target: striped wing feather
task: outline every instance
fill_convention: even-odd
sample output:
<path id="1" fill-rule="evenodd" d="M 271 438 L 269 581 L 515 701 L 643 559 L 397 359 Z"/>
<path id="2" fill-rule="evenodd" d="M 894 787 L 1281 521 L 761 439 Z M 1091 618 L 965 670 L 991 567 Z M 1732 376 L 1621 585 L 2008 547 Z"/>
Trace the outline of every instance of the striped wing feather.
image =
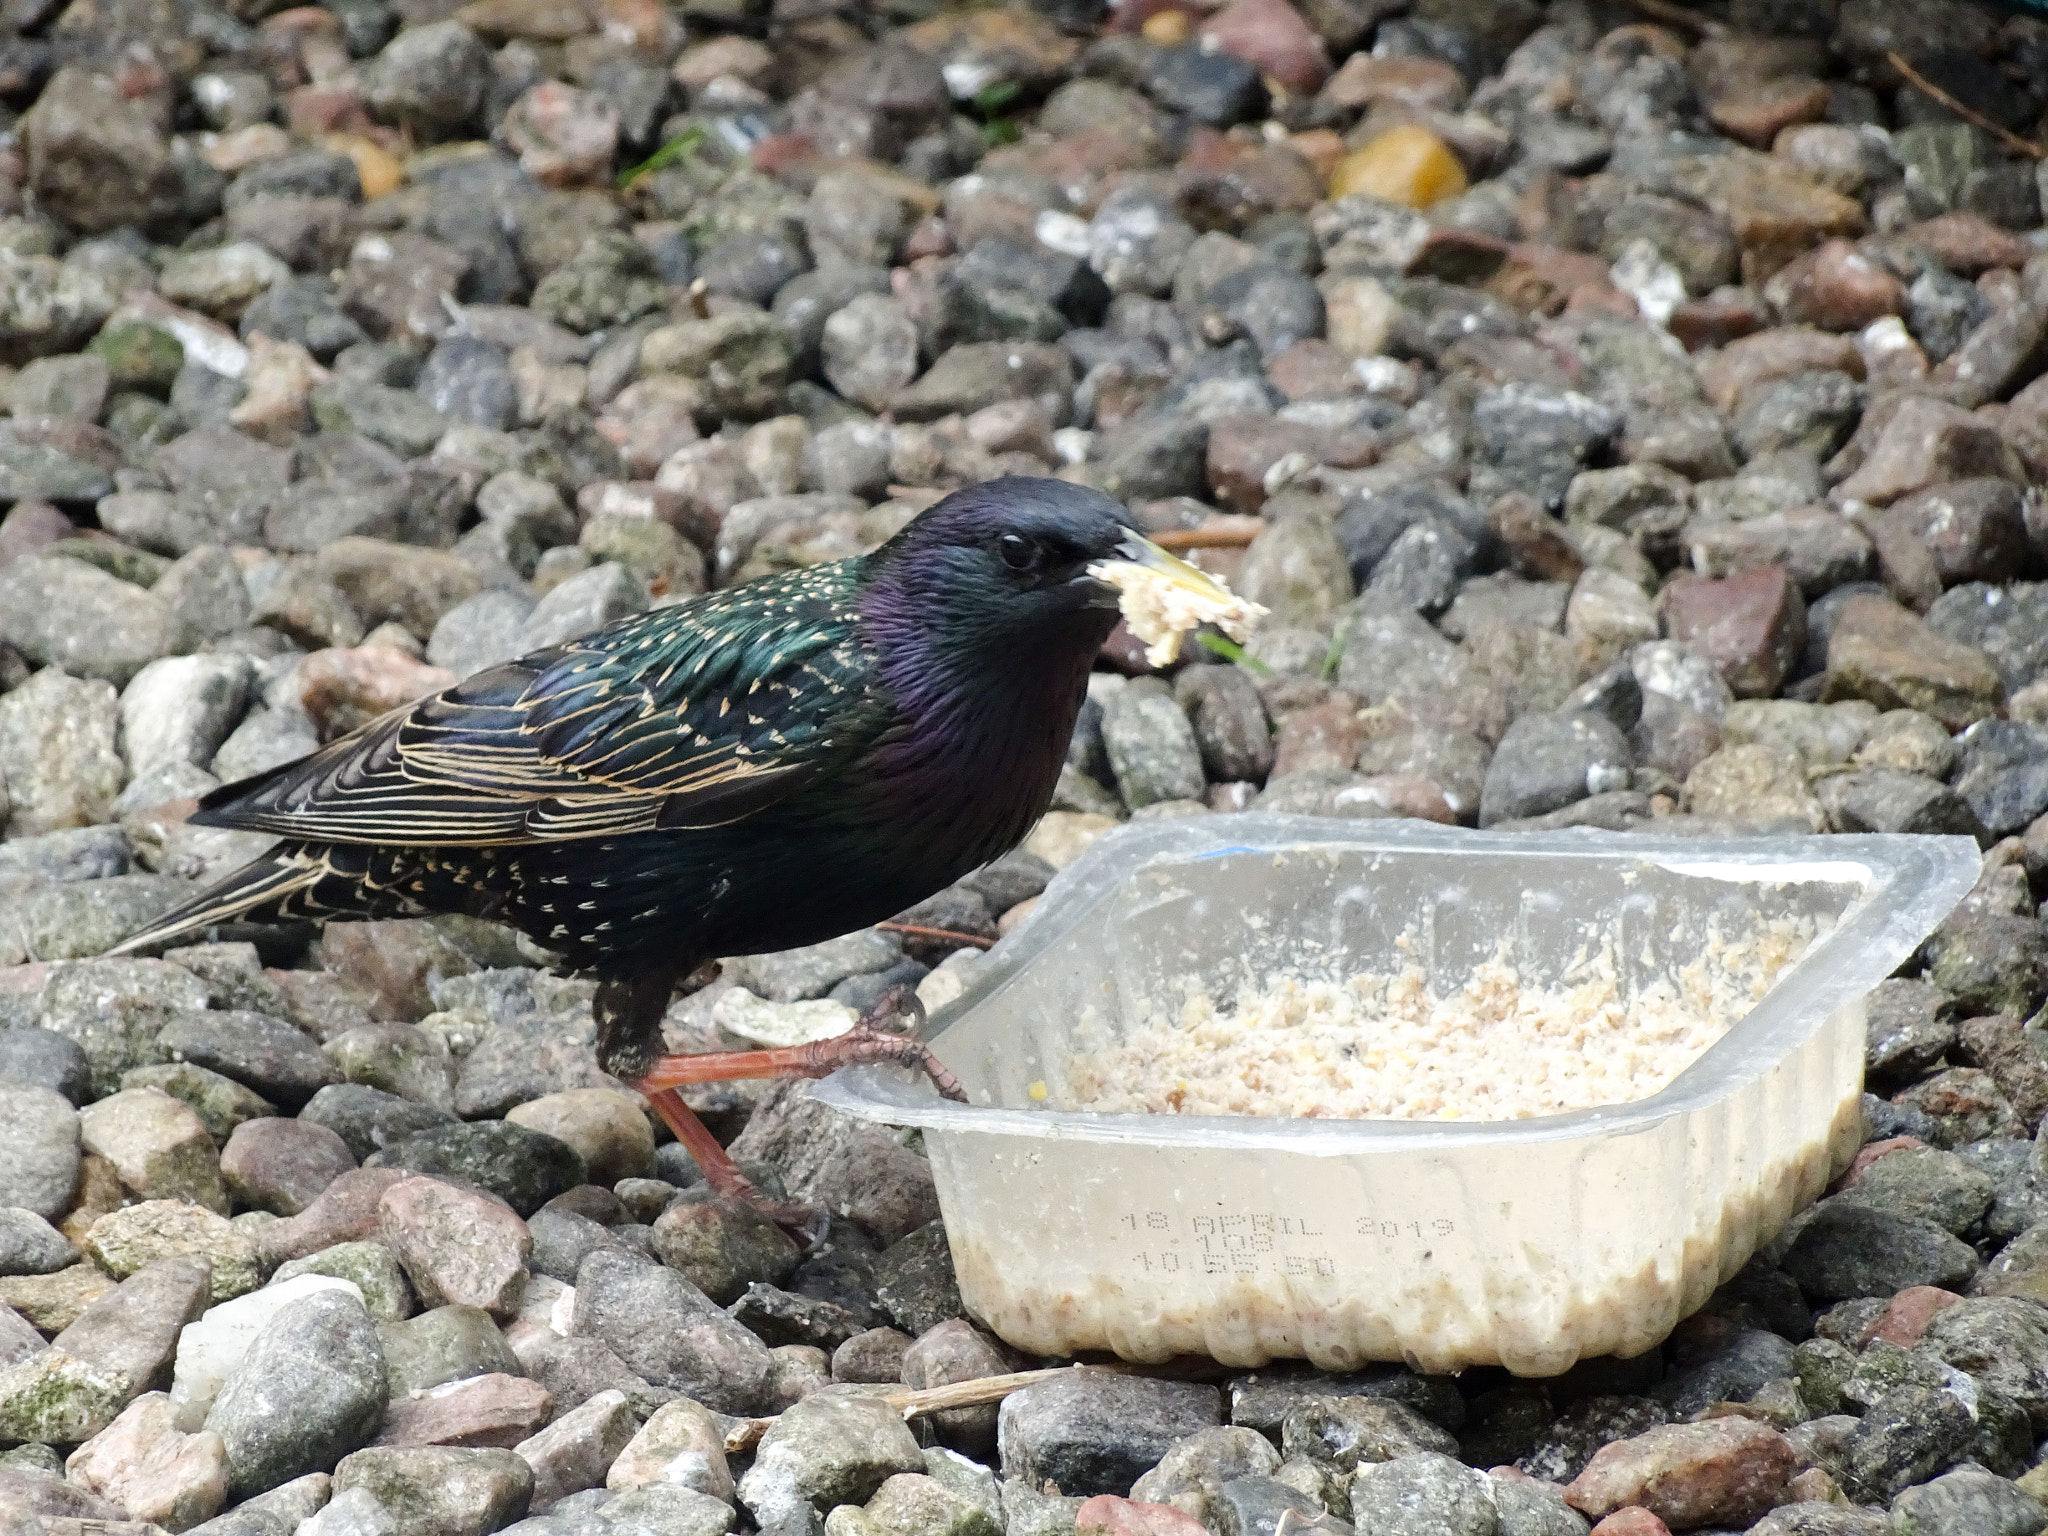
<path id="1" fill-rule="evenodd" d="M 876 738 L 887 712 L 865 696 L 863 658 L 853 636 L 852 575 L 836 565 L 792 573 L 623 620 L 580 640 L 487 670 L 451 689 L 386 715 L 300 761 L 208 795 L 195 821 L 334 842 L 489 846 L 727 824 L 789 795 Z"/>

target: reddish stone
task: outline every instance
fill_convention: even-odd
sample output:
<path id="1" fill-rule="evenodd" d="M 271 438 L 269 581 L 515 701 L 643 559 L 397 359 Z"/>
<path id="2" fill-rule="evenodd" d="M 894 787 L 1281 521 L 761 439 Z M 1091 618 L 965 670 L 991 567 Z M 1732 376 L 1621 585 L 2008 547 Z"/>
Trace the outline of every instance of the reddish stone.
<path id="1" fill-rule="evenodd" d="M 1665 588 L 1661 599 L 1668 636 L 1705 652 L 1738 697 L 1771 698 L 1803 651 L 1806 639 L 1805 605 L 1797 586 L 1783 566 L 1758 566 L 1718 580 L 1688 574 L 1677 577 Z"/>
<path id="2" fill-rule="evenodd" d="M 1593 1527 L 1593 1536 L 1670 1536 L 1669 1528 L 1658 1516 L 1640 1505 L 1630 1505 L 1617 1510 L 1601 1519 Z"/>
<path id="3" fill-rule="evenodd" d="M 547 79 L 525 91 L 507 112 L 500 130 L 509 148 L 519 157 L 521 167 L 545 186 L 561 189 L 602 183 L 609 175 L 618 140 L 620 122 L 617 109 L 599 95 Z"/>
<path id="4" fill-rule="evenodd" d="M 1266 500 L 1265 476 L 1282 458 L 1299 452 L 1319 464 L 1360 469 L 1377 458 L 1377 442 L 1369 432 L 1334 432 L 1268 415 L 1222 417 L 1211 426 L 1205 467 L 1208 481 L 1219 499 L 1240 512 L 1256 513 Z"/>
<path id="5" fill-rule="evenodd" d="M 1581 309 L 1589 307 L 1587 296 L 1613 294 L 1627 314 L 1635 314 L 1634 302 L 1612 288 L 1609 264 L 1595 255 L 1538 244 L 1519 244 L 1510 248 L 1507 261 L 1484 285 L 1488 292 L 1519 309 L 1532 314 L 1555 315 L 1563 311 L 1568 303 L 1576 301 Z"/>
<path id="6" fill-rule="evenodd" d="M 76 536 L 79 530 L 57 509 L 47 502 L 35 500 L 17 501 L 0 522 L 0 569 L 53 543 Z"/>
<path id="7" fill-rule="evenodd" d="M 1964 277 L 1974 277 L 1993 268 L 2022 268 L 2034 251 L 2028 242 L 1974 214 L 1951 211 L 1901 231 L 1896 238 L 1903 244 L 1923 248 L 1948 270 Z"/>
<path id="8" fill-rule="evenodd" d="M 1709 1524 L 1742 1530 L 1774 1506 L 1800 1458 L 1781 1433 L 1750 1418 L 1729 1417 L 1693 1424 L 1666 1425 L 1603 1447 L 1564 1492 L 1568 1503 L 1597 1520 L 1636 1505 L 1668 1526 L 1679 1531 Z"/>
<path id="9" fill-rule="evenodd" d="M 2018 488 L 2002 480 L 1983 478 L 1930 487 L 1860 519 L 1875 539 L 1878 526 L 1894 530 L 1900 539 L 1923 551 L 1933 567 L 1938 590 L 1967 582 L 2003 583 L 2022 576 L 2033 559 Z"/>
<path id="10" fill-rule="evenodd" d="M 1791 126 L 1819 121 L 1825 114 L 1829 103 L 1829 86 L 1821 80 L 1795 75 L 1761 82 L 1719 97 L 1708 105 L 1708 118 L 1726 134 L 1756 149 L 1769 149 L 1780 132 Z"/>
<path id="11" fill-rule="evenodd" d="M 1441 787 L 1418 774 L 1395 773 L 1368 776 L 1361 782 L 1344 787 L 1335 795 L 1335 804 L 1347 815 L 1357 814 L 1359 807 L 1372 806 L 1398 817 L 1427 820 L 1446 825 L 1458 825 L 1458 818 Z"/>
<path id="12" fill-rule="evenodd" d="M 1455 67 L 1436 59 L 1408 57 L 1378 57 L 1363 51 L 1353 54 L 1324 85 L 1319 98 L 1322 104 L 1353 112 L 1391 101 L 1425 110 L 1457 111 L 1464 103 L 1467 92 L 1463 77 Z"/>
<path id="13" fill-rule="evenodd" d="M 764 175 L 779 178 L 792 167 L 818 158 L 819 150 L 809 135 L 801 132 L 784 132 L 770 135 L 756 142 L 749 151 L 749 161 L 754 169 Z"/>
<path id="14" fill-rule="evenodd" d="M 1860 1149 L 1836 1185 L 1835 1189 L 1845 1189 L 1858 1183 L 1868 1168 L 1882 1157 L 1892 1152 L 1909 1148 L 1922 1147 L 1926 1144 L 1917 1137 L 1903 1135 L 1869 1143 Z"/>
<path id="15" fill-rule="evenodd" d="M 1831 240 L 1781 269 L 1766 286 L 1765 295 L 1788 321 L 1836 332 L 1856 332 L 1884 316 L 1906 313 L 1907 287 L 1895 276 L 1845 240 Z"/>
<path id="16" fill-rule="evenodd" d="M 1321 337 L 1297 342 L 1266 361 L 1267 380 L 1291 402 L 1308 399 L 1338 399 L 1365 393 L 1364 384 L 1354 365 L 1355 360 Z"/>
<path id="17" fill-rule="evenodd" d="M 512 1448 L 544 1427 L 551 1415 L 552 1397 L 539 1383 L 521 1376 L 488 1373 L 454 1381 L 393 1401 L 387 1409 L 374 1446 L 447 1446 Z"/>
<path id="18" fill-rule="evenodd" d="M 949 227 L 941 216 L 935 214 L 922 217 L 905 238 L 901 247 L 901 259 L 906 263 L 925 257 L 943 257 L 955 254 L 956 247 Z"/>
<path id="19" fill-rule="evenodd" d="M 1208 44 L 1256 66 L 1261 72 L 1295 93 L 1314 93 L 1329 76 L 1330 62 L 1322 41 L 1288 0 L 1233 0 L 1200 26 L 1200 34 Z"/>
<path id="20" fill-rule="evenodd" d="M 1730 287 L 1718 289 L 1701 299 L 1688 300 L 1675 307 L 1666 327 L 1688 352 L 1723 346 L 1769 327 L 1773 320 L 1768 310 L 1751 290 Z"/>
<path id="21" fill-rule="evenodd" d="M 1858 430 L 1857 440 L 1870 442 L 1860 465 L 1834 489 L 1837 500 L 1884 505 L 1932 484 L 1988 476 L 2021 483 L 2025 468 L 1994 425 L 1946 401 L 1914 395 L 1901 400 L 1873 426 L 1874 407 Z"/>
<path id="22" fill-rule="evenodd" d="M 720 77 L 728 77 L 759 89 L 772 89 L 776 68 L 774 52 L 759 41 L 727 33 L 686 49 L 677 58 L 671 70 L 672 77 L 689 91 L 700 91 Z"/>
<path id="23" fill-rule="evenodd" d="M 1076 1536 L 1207 1536 L 1205 1528 L 1195 1517 L 1172 1505 L 1134 1501 L 1104 1494 L 1091 1497 L 1076 1512 Z"/>
<path id="24" fill-rule="evenodd" d="M 459 680 L 453 672 L 421 662 L 394 647 L 366 645 L 352 648 L 331 648 L 313 653 L 300 664 L 297 675 L 302 704 L 325 740 L 330 740 L 400 706 L 452 686 Z"/>
<path id="25" fill-rule="evenodd" d="M 1293 712 L 1280 723 L 1275 740 L 1275 753 L 1271 778 L 1312 768 L 1352 769 L 1364 738 L 1355 707 L 1347 701 L 1328 701 Z"/>
<path id="26" fill-rule="evenodd" d="M 1861 593 L 1842 604 L 1829 637 L 1827 674 L 1822 694 L 1823 703 L 1862 697 L 1882 709 L 1913 708 L 1929 714 L 1953 733 L 1978 720 L 2002 714 L 2005 687 L 1995 666 L 1982 651 L 1949 639 L 1891 600 Z"/>
<path id="27" fill-rule="evenodd" d="M 1884 1312 L 1864 1334 L 1859 1344 L 1881 1341 L 1906 1349 L 1913 1348 L 1935 1317 L 1965 1299 L 1957 1294 L 1935 1286 L 1914 1286 L 1896 1293 L 1890 1300 Z"/>
<path id="28" fill-rule="evenodd" d="M 1698 369 L 1703 388 L 1714 405 L 1725 414 L 1732 414 L 1742 396 L 1755 385 L 1811 371 L 1839 371 L 1861 380 L 1865 367 L 1852 339 L 1804 327 L 1779 327 L 1730 342 L 1716 355 L 1701 362 Z"/>
<path id="29" fill-rule="evenodd" d="M 367 134 L 373 126 L 361 87 L 355 80 L 346 78 L 335 82 L 302 86 L 287 93 L 285 99 L 287 125 L 294 137 L 314 140 L 331 133 Z"/>
<path id="30" fill-rule="evenodd" d="M 1966 1019 L 1959 1027 L 1957 1056 L 1965 1063 L 1991 1074 L 2030 1136 L 2036 1133 L 2048 1111 L 2048 1069 L 2030 1043 L 2018 1018 L 2007 1013 Z"/>
<path id="31" fill-rule="evenodd" d="M 1478 284 L 1494 276 L 1507 262 L 1511 250 L 1507 242 L 1478 231 L 1445 226 L 1432 227 L 1406 269 L 1409 276 L 1426 276 L 1457 284 Z"/>
<path id="32" fill-rule="evenodd" d="M 381 1238 L 380 1200 L 388 1189 L 409 1176 L 403 1169 L 359 1168 L 342 1174 L 301 1214 L 269 1223 L 257 1229 L 259 1251 L 268 1269 L 288 1260 L 303 1257 L 342 1242 Z"/>
<path id="33" fill-rule="evenodd" d="M 1852 523 L 1870 539 L 1877 561 L 1877 574 L 1897 601 L 1917 614 L 1926 612 L 1943 591 L 1940 573 L 1931 553 L 1899 523 L 1882 515 L 1882 509 L 1865 508 L 1852 518 Z"/>
<path id="34" fill-rule="evenodd" d="M 1497 500 L 1488 512 L 1489 525 L 1506 547 L 1515 569 L 1535 580 L 1574 583 L 1585 570 L 1585 562 L 1565 536 L 1561 523 L 1544 512 L 1531 496 L 1513 491 Z"/>

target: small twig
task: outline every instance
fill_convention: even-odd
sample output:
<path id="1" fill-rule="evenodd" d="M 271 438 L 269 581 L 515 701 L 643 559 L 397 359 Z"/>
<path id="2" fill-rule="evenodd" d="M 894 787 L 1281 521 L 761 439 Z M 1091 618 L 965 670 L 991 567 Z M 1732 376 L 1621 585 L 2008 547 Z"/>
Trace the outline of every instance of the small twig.
<path id="1" fill-rule="evenodd" d="M 1077 1369 L 1136 1375 L 1134 1367 L 1114 1363 L 1099 1365 L 1058 1367 L 980 1378 L 932 1388 L 878 1394 L 880 1400 L 900 1412 L 906 1420 L 950 1409 L 986 1405 L 1001 1402 L 1013 1392 L 1066 1375 Z M 725 1446 L 729 1455 L 752 1451 L 775 1417 L 736 1420 L 726 1433 Z"/>
<path id="2" fill-rule="evenodd" d="M 1896 51 L 1889 51 L 1886 56 L 1891 65 L 1917 90 L 1967 123 L 1987 133 L 2014 152 L 2037 161 L 2048 158 L 2048 150 L 2010 131 L 1957 99 L 1927 79 Z"/>
<path id="3" fill-rule="evenodd" d="M 1628 0 L 1634 8 L 1657 20 L 1691 30 L 1703 36 L 1717 36 L 1725 30 L 1723 24 L 1695 10 L 1671 0 Z"/>
<path id="4" fill-rule="evenodd" d="M 993 948 L 994 940 L 977 935 L 951 930 L 892 922 L 884 922 L 874 925 L 880 930 L 908 936 L 953 943 L 957 946 L 986 949 Z"/>
<path id="5" fill-rule="evenodd" d="M 1163 549 L 1172 550 L 1211 548 L 1241 548 L 1249 546 L 1263 529 L 1264 524 L 1254 527 L 1231 527 L 1215 529 L 1169 530 L 1150 536 L 1152 542 Z"/>

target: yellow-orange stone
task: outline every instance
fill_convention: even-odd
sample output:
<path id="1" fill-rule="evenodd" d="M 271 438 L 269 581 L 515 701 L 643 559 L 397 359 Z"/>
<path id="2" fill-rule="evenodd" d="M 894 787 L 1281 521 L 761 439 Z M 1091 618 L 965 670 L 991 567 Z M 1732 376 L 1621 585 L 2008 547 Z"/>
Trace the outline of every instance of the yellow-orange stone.
<path id="1" fill-rule="evenodd" d="M 1161 46 L 1176 46 L 1187 41 L 1192 31 L 1192 21 L 1184 10 L 1171 9 L 1157 12 L 1141 23 L 1140 32 L 1148 41 Z"/>
<path id="2" fill-rule="evenodd" d="M 332 152 L 346 155 L 355 163 L 365 200 L 373 200 L 396 190 L 404 182 L 404 172 L 400 161 L 374 140 L 358 134 L 329 134 L 324 141 L 325 147 Z"/>
<path id="3" fill-rule="evenodd" d="M 1413 124 L 1394 127 L 1339 160 L 1328 182 L 1332 198 L 1362 192 L 1418 209 L 1464 192 L 1469 184 L 1464 168 L 1442 140 L 1426 129 Z"/>

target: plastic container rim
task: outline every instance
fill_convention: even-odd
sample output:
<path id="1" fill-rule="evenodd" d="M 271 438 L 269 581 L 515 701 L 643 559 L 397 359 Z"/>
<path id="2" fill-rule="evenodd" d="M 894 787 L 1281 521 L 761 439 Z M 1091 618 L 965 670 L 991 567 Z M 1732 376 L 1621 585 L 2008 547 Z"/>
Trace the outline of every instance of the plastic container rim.
<path id="1" fill-rule="evenodd" d="M 1742 883 L 1829 881 L 1862 887 L 1835 925 L 1763 1000 L 1661 1092 L 1623 1104 L 1510 1121 L 1464 1122 L 1123 1114 L 963 1105 L 942 1099 L 922 1080 L 880 1066 L 842 1069 L 813 1090 L 817 1100 L 856 1117 L 930 1131 L 1192 1148 L 1268 1149 L 1314 1156 L 1347 1155 L 1396 1147 L 1491 1146 L 1648 1131 L 1673 1116 L 1696 1112 L 1770 1069 L 1841 1007 L 1858 1001 L 1896 969 L 1975 884 L 1982 853 L 1972 837 L 1901 834 L 1826 834 L 1715 838 L 1590 831 L 1484 832 L 1413 821 L 1366 823 L 1254 812 L 1229 817 L 1227 829 L 1202 818 L 1131 826 L 1108 836 L 1059 873 L 1041 899 L 1043 918 L 1028 922 L 991 953 L 991 964 L 958 999 L 933 1013 L 927 1037 L 943 1061 L 944 1036 L 1042 954 L 1096 915 L 1100 895 L 1158 862 L 1190 863 L 1233 854 L 1309 855 L 1332 846 L 1359 853 L 1530 854 L 1651 864 L 1675 873 Z"/>

